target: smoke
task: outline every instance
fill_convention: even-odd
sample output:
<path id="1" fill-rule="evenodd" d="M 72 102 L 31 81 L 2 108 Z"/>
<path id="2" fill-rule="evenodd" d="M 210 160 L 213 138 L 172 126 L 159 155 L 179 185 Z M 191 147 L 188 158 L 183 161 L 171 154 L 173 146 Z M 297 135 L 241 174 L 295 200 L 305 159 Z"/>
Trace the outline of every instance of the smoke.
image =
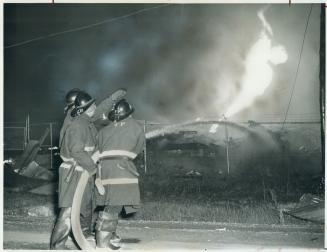
<path id="1" fill-rule="evenodd" d="M 261 5 L 225 5 L 221 4 L 205 5 L 171 5 L 105 25 L 94 28 L 40 41 L 24 47 L 13 48 L 5 52 L 5 119 L 11 121 L 18 121 L 29 112 L 34 121 L 60 120 L 63 116 L 64 96 L 69 89 L 76 87 L 86 90 L 99 102 L 116 89 L 123 87 L 127 88 L 127 99 L 135 106 L 135 118 L 161 122 L 180 122 L 193 120 L 197 118 L 219 118 L 223 115 L 252 117 L 257 109 L 261 113 L 283 113 L 298 57 L 299 47 L 303 34 L 303 18 L 306 14 L 308 5 L 297 5 L 287 9 L 282 5 L 272 5 L 268 8 Z M 37 36 L 97 22 L 110 17 L 116 17 L 144 7 L 144 5 L 77 5 L 54 6 L 42 5 L 27 9 L 25 5 L 14 5 L 11 15 L 6 14 L 5 43 L 21 41 Z M 295 105 L 291 107 L 290 112 L 305 110 L 308 114 L 312 110 L 315 94 L 307 83 L 318 83 L 319 7 L 314 7 L 312 14 L 312 20 L 308 30 L 308 41 L 303 54 L 303 67 L 299 71 L 300 99 L 293 98 Z M 15 13 L 20 13 L 19 22 Z M 301 101 L 305 101 L 305 109 L 302 105 Z M 309 93 L 311 98 L 304 99 Z M 36 24 L 44 23 L 42 27 Z"/>
<path id="2" fill-rule="evenodd" d="M 191 120 L 200 117 L 216 117 L 224 112 L 232 100 L 239 91 L 240 87 L 240 76 L 243 71 L 244 48 L 254 36 L 254 32 L 247 32 L 247 37 L 243 36 L 246 32 L 242 31 L 231 31 L 229 26 L 235 25 L 249 15 L 226 7 L 233 14 L 226 14 L 215 6 L 216 15 L 206 7 L 201 7 L 197 13 L 190 7 L 184 7 L 184 21 L 173 19 L 165 21 L 169 22 L 157 26 L 165 26 L 157 43 L 155 47 L 151 47 L 152 53 L 151 64 L 145 73 L 143 81 L 133 91 L 133 95 L 137 94 L 139 99 L 134 101 L 139 111 L 153 111 L 152 115 L 146 114 L 150 120 L 164 121 L 166 122 Z M 169 32 L 165 33 L 166 28 L 169 27 Z M 255 25 L 253 31 L 257 30 Z"/>

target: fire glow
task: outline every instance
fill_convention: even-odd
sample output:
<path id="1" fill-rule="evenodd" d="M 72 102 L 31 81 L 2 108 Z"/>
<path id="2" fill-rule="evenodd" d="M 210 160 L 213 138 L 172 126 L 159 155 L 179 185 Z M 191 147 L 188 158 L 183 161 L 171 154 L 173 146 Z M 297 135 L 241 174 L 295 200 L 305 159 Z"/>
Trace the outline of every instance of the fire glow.
<path id="1" fill-rule="evenodd" d="M 260 10 L 257 14 L 262 23 L 263 27 L 259 38 L 250 49 L 246 57 L 245 63 L 245 71 L 241 81 L 241 91 L 226 112 L 225 116 L 229 117 L 250 106 L 254 102 L 255 98 L 262 95 L 270 84 L 271 84 L 273 76 L 273 66 L 287 62 L 288 56 L 284 47 L 280 45 L 276 46 L 272 46 L 272 42 L 271 37 L 274 35 L 271 27 L 264 17 L 265 9 Z"/>

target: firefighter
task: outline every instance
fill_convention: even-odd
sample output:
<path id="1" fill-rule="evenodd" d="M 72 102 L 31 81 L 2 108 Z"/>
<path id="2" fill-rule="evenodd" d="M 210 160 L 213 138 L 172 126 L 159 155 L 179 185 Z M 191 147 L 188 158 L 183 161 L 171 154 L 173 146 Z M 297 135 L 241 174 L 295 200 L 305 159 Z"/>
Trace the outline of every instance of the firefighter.
<path id="1" fill-rule="evenodd" d="M 72 121 L 73 119 L 71 115 L 71 112 L 74 107 L 74 102 L 76 98 L 77 95 L 81 90 L 77 88 L 74 88 L 67 92 L 65 99 L 66 105 L 64 109 L 64 113 L 66 114 L 61 130 L 60 129 L 59 145 L 60 147 L 62 142 L 64 134 L 66 130 Z"/>
<path id="2" fill-rule="evenodd" d="M 70 231 L 70 207 L 63 207 L 60 211 L 57 220 L 56 224 L 51 237 L 50 245 L 50 249 L 63 249 L 69 233 Z M 71 115 L 72 110 L 74 107 L 74 103 L 77 95 L 81 90 L 77 88 L 74 88 L 66 93 L 65 99 L 66 105 L 64 109 L 64 113 L 66 114 L 63 124 L 60 131 L 59 142 L 60 149 L 61 149 L 63 138 L 64 140 L 65 133 L 67 129 L 70 125 L 74 118 Z M 64 157 L 66 151 L 60 150 L 61 157 Z M 63 167 L 67 164 L 62 164 Z M 64 180 L 61 177 L 60 180 Z"/>
<path id="3" fill-rule="evenodd" d="M 91 157 L 95 150 L 97 131 L 92 122 L 92 118 L 95 112 L 96 108 L 95 102 L 90 95 L 82 91 L 80 91 L 77 95 L 74 103 L 76 107 L 72 109 L 71 115 L 73 119 L 64 134 L 60 152 L 63 162 L 59 168 L 59 204 L 60 212 L 51 236 L 50 247 L 52 249 L 64 249 L 69 234 L 71 229 L 71 211 L 72 201 L 79 178 L 84 170 L 88 171 L 90 174 L 94 174 L 96 170 L 96 166 Z M 83 204 L 81 212 L 85 217 L 87 207 L 91 200 L 92 186 L 92 179 L 90 179 L 86 190 L 83 197 Z"/>
<path id="4" fill-rule="evenodd" d="M 95 199 L 97 206 L 103 206 L 103 211 L 100 211 L 99 216 L 96 222 L 96 243 L 99 248 L 108 248 L 116 249 L 120 248 L 120 237 L 116 234 L 116 230 L 118 222 L 118 216 L 123 207 L 132 206 L 137 207 L 140 203 L 140 194 L 138 182 L 138 173 L 133 161 L 138 154 L 142 152 L 144 146 L 145 140 L 143 129 L 141 126 L 131 115 L 134 111 L 133 107 L 124 99 L 115 104 L 113 110 L 109 112 L 108 119 L 113 122 L 108 125 L 99 131 L 98 138 L 98 146 L 99 152 L 95 155 L 98 162 L 98 167 L 96 179 Z"/>

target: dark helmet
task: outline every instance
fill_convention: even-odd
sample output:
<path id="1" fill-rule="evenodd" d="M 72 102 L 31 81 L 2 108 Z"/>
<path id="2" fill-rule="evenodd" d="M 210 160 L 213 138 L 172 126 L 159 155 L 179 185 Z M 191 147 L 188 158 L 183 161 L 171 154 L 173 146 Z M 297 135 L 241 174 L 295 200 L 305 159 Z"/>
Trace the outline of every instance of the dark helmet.
<path id="1" fill-rule="evenodd" d="M 66 105 L 64 110 L 66 114 L 67 112 L 74 104 L 74 102 L 78 93 L 82 91 L 81 90 L 77 88 L 74 88 L 67 92 L 66 97 L 65 95 L 65 99 Z"/>
<path id="2" fill-rule="evenodd" d="M 109 112 L 108 117 L 109 120 L 112 121 L 120 121 L 126 118 L 134 112 L 134 108 L 124 99 L 122 99 L 115 104 L 113 109 Z"/>
<path id="3" fill-rule="evenodd" d="M 74 106 L 75 106 L 71 113 L 71 116 L 74 117 L 78 116 L 85 112 L 95 101 L 89 94 L 83 91 L 80 91 L 77 95 L 75 100 L 74 102 Z"/>

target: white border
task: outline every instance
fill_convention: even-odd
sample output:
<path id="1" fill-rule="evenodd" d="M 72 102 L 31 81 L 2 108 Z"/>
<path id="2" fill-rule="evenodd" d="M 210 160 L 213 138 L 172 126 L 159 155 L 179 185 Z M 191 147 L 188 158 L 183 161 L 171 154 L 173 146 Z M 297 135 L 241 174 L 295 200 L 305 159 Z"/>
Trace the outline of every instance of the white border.
<path id="1" fill-rule="evenodd" d="M 57 3 L 123 3 L 136 4 L 140 3 L 147 4 L 166 3 L 171 4 L 208 4 L 212 3 L 219 4 L 265 4 L 267 3 L 286 4 L 290 5 L 295 4 L 305 4 L 326 3 L 326 1 L 316 0 L 260 0 L 203 0 L 147 0 L 128 0 L 130 1 L 122 0 L 93 0 L 95 1 L 89 0 L 23 0 L 0 0 L 3 3 L 51 3 L 54 1 L 55 5 Z"/>
<path id="2" fill-rule="evenodd" d="M 311 4 L 326 3 L 326 1 L 312 0 L 273 0 L 269 1 L 263 0 L 252 0 L 248 1 L 244 0 L 224 0 L 178 0 L 145 0 L 141 1 L 137 0 L 133 1 L 131 0 L 127 1 L 121 0 L 110 0 L 112 1 L 104 0 L 35 0 L 0 0 L 1 9 L 0 12 L 0 17 L 2 21 L 1 29 L 0 42 L 2 61 L 1 59 L 0 67 L 1 85 L 0 94 L 2 98 L 2 102 L 0 106 L 0 123 L 1 127 L 0 136 L 0 157 L 3 161 L 3 127 L 4 123 L 3 119 L 3 107 L 4 103 L 3 94 L 4 82 L 3 71 L 4 67 L 3 46 L 3 31 L 4 33 L 3 26 L 4 14 L 3 12 L 4 4 L 9 3 L 17 4 L 20 3 L 46 3 L 53 4 L 64 3 L 89 3 L 87 4 L 96 3 L 119 3 L 140 4 L 138 3 L 149 4 L 163 3 L 174 4 L 264 4 L 268 3 L 281 4 L 286 4 L 290 7 L 294 4 Z M 0 190 L 0 222 L 3 223 L 3 190 Z M 3 251 L 3 225 L 1 225 L 0 232 L 0 247 Z M 327 223 L 325 217 L 325 240 L 324 247 L 327 248 Z M 0 188 L 3 188 L 3 167 L 0 173 Z M 325 185 L 325 216 L 327 215 L 326 210 L 327 190 Z M 325 144 L 325 167 L 327 167 L 326 154 L 326 141 Z M 325 59 L 325 79 L 326 77 L 327 69 L 326 58 Z M 327 34 L 325 31 L 325 40 L 327 43 Z M 327 22 L 325 14 L 325 24 Z M 325 182 L 327 177 L 325 172 Z M 321 249 L 312 249 L 318 251 Z M 326 56 L 326 50 L 325 53 Z M 326 101 L 326 95 L 325 98 Z M 326 127 L 325 130 L 326 133 Z"/>

